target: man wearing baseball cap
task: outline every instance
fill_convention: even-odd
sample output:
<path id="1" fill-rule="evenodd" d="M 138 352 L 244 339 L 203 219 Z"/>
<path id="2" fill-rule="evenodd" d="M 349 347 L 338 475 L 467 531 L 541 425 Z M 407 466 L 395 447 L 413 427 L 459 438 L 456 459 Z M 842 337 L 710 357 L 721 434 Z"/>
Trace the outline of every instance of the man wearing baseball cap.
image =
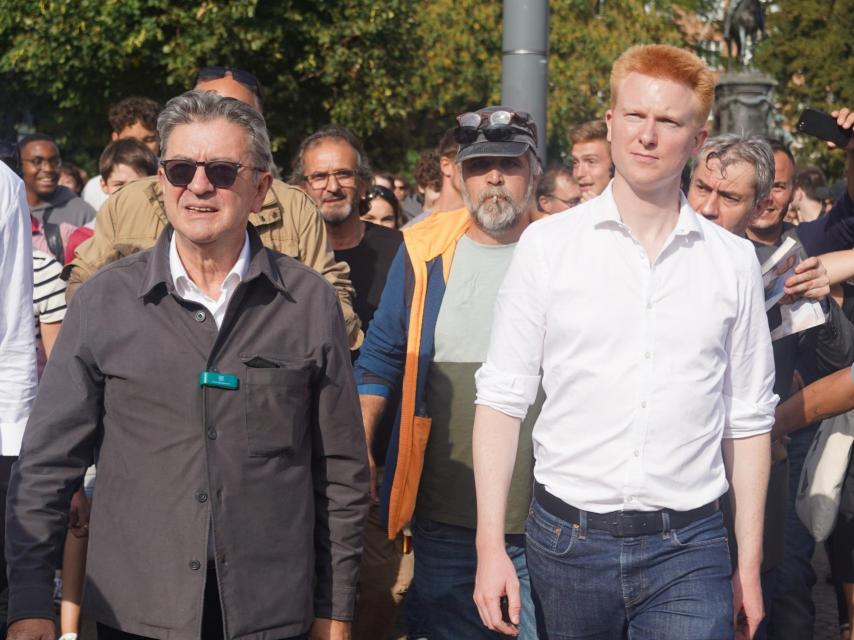
<path id="1" fill-rule="evenodd" d="M 472 599 L 476 568 L 476 507 L 471 444 L 475 391 L 474 374 L 486 356 L 495 298 L 517 242 L 530 221 L 528 212 L 541 169 L 536 154 L 536 128 L 529 114 L 498 106 L 460 115 L 455 133 L 460 148 L 455 161 L 460 165 L 465 208 L 438 213 L 404 232 L 404 242 L 389 272 L 384 291 L 355 368 L 368 441 L 385 409 L 393 388 L 401 387 L 401 401 L 380 489 L 381 512 L 390 538 L 412 520 L 416 570 L 407 603 L 407 628 L 410 638 L 494 638 L 498 635 L 483 626 Z M 524 423 L 511 484 L 506 522 L 506 546 L 522 585 L 521 637 L 536 638 L 524 551 L 524 524 L 532 491 L 532 416 Z"/>

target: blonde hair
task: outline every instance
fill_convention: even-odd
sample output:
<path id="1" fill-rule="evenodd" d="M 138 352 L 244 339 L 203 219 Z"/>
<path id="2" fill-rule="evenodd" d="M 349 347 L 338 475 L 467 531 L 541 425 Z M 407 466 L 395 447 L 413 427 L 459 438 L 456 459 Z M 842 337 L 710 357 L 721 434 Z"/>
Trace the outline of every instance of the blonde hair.
<path id="1" fill-rule="evenodd" d="M 610 78 L 611 98 L 611 109 L 616 105 L 618 85 L 632 72 L 656 78 L 670 80 L 688 86 L 698 99 L 701 111 L 699 124 L 704 124 L 710 112 L 714 98 L 715 79 L 713 73 L 701 59 L 689 51 L 668 45 L 636 45 L 623 52 L 613 65 Z"/>

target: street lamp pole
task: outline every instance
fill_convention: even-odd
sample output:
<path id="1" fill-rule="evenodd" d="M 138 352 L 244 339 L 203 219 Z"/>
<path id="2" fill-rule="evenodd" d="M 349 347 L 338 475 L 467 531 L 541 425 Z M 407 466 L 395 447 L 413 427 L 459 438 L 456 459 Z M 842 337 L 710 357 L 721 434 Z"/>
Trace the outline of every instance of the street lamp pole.
<path id="1" fill-rule="evenodd" d="M 536 122 L 538 137 L 538 155 L 542 163 L 546 165 L 546 121 L 548 38 L 548 19 L 549 13 L 548 0 L 503 0 L 502 86 L 502 104 L 516 110 L 529 112 Z"/>

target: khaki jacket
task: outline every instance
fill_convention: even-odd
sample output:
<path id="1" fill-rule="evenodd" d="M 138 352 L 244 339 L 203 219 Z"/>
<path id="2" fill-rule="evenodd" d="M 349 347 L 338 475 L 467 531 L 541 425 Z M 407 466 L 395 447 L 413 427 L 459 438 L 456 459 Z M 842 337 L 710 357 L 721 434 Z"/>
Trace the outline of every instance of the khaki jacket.
<path id="1" fill-rule="evenodd" d="M 250 213 L 249 220 L 258 231 L 264 246 L 292 257 L 323 275 L 337 290 L 351 347 L 358 348 L 363 338 L 359 321 L 352 307 L 354 292 L 349 277 L 349 266 L 344 262 L 336 262 L 329 246 L 325 227 L 312 200 L 302 190 L 275 179 L 260 212 Z M 129 183 L 107 200 L 100 210 L 96 219 L 94 236 L 77 247 L 74 261 L 65 267 L 62 276 L 68 280 L 67 299 L 71 299 L 78 287 L 104 265 L 153 246 L 168 222 L 157 177 L 150 177 Z"/>

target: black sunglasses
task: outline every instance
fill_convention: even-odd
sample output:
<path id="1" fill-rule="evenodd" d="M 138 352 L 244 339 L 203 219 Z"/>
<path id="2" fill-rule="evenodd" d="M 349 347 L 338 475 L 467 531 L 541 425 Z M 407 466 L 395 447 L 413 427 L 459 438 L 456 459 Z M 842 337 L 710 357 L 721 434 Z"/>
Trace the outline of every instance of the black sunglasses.
<path id="1" fill-rule="evenodd" d="M 206 177 L 213 186 L 219 188 L 230 188 L 234 183 L 240 169 L 246 167 L 261 171 L 262 169 L 234 162 L 220 160 L 205 162 L 180 159 L 160 160 L 167 179 L 173 186 L 186 187 L 191 183 L 199 166 L 204 167 Z"/>
<path id="2" fill-rule="evenodd" d="M 203 67 L 198 73 L 196 80 L 194 84 L 205 81 L 220 79 L 230 73 L 234 80 L 245 86 L 254 92 L 257 97 L 261 98 L 261 85 L 255 75 L 247 71 L 231 67 L 217 66 Z"/>

